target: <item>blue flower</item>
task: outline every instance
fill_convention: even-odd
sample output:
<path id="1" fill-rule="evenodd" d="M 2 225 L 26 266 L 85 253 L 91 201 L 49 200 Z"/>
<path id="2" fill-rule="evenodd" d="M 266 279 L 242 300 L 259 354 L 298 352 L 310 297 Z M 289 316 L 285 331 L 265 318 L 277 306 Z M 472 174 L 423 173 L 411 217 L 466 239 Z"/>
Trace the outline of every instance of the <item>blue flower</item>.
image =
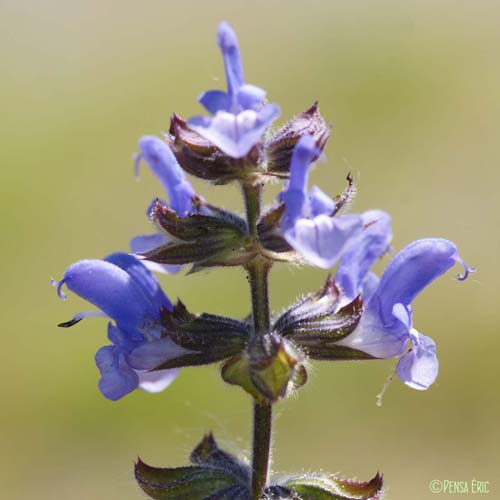
<path id="1" fill-rule="evenodd" d="M 164 188 L 169 198 L 169 206 L 181 217 L 185 217 L 197 211 L 192 200 L 197 197 L 194 189 L 187 179 L 183 170 L 178 163 L 172 151 L 162 140 L 154 136 L 145 136 L 139 140 L 140 153 L 136 157 L 135 171 L 138 176 L 141 159 L 145 161 Z M 130 243 L 131 249 L 135 254 L 141 254 L 167 244 L 169 240 L 166 234 L 160 232 L 150 235 L 141 235 L 133 238 Z M 174 273 L 180 270 L 181 266 L 156 264 L 148 261 L 143 262 L 151 271 Z"/>
<path id="2" fill-rule="evenodd" d="M 364 220 L 362 216 L 356 215 L 345 215 L 333 217 L 336 206 L 335 202 L 319 188 L 315 186 L 308 192 L 308 175 L 311 161 L 321 155 L 312 136 L 304 135 L 298 142 L 293 152 L 290 168 L 290 178 L 287 186 L 280 196 L 285 205 L 285 211 L 281 220 L 281 230 L 284 237 L 287 241 L 309 264 L 327 269 L 332 267 L 355 239 L 361 234 L 366 223 L 371 221 Z"/>
<path id="3" fill-rule="evenodd" d="M 225 153 L 234 158 L 240 158 L 246 155 L 261 139 L 263 135 L 270 125 L 280 114 L 280 108 L 275 104 L 263 104 L 266 92 L 261 88 L 245 83 L 241 58 L 236 34 L 226 22 L 222 22 L 218 29 L 218 44 L 223 56 L 227 83 L 227 92 L 219 90 L 211 90 L 202 94 L 198 100 L 213 117 L 195 116 L 188 121 L 188 125 L 200 135 L 211 142 Z"/>
<path id="4" fill-rule="evenodd" d="M 335 279 L 336 284 L 342 291 L 343 301 L 353 301 L 362 291 L 365 301 L 370 288 L 373 286 L 376 277 L 373 273 L 369 273 L 370 268 L 382 255 L 390 250 L 390 243 L 392 239 L 391 217 L 386 213 L 379 210 L 371 210 L 364 213 L 361 217 L 365 227 L 347 251 L 341 257 Z"/>
<path id="5" fill-rule="evenodd" d="M 411 303 L 424 288 L 447 271 L 457 263 L 463 264 L 465 271 L 464 275 L 457 278 L 463 281 L 473 269 L 469 268 L 459 256 L 456 246 L 450 241 L 443 239 L 423 239 L 415 241 L 399 252 L 390 263 L 380 279 L 374 273 L 368 273 L 368 269 L 378 256 L 387 250 L 387 230 L 383 230 L 384 224 L 378 225 L 374 224 L 367 234 L 363 248 L 353 250 L 342 257 L 337 274 L 336 280 L 340 287 L 347 291 L 347 300 L 357 293 L 361 293 L 365 304 L 363 314 L 357 328 L 349 335 L 337 344 L 357 349 L 378 358 L 389 358 L 401 356 L 397 366 L 397 374 L 404 383 L 415 389 L 423 390 L 428 389 L 436 379 L 438 372 L 438 363 L 435 344 L 433 340 L 417 331 L 413 326 Z M 406 353 L 408 343 L 411 349 Z"/>
<path id="6" fill-rule="evenodd" d="M 183 170 L 177 161 L 173 153 L 164 141 L 154 136 L 144 136 L 139 141 L 139 146 L 140 152 L 136 157 L 136 174 L 137 176 L 141 160 L 144 160 L 158 179 L 169 196 L 170 206 L 180 217 L 184 217 L 194 211 L 193 199 L 196 195 L 194 189 L 187 179 Z"/>
<path id="7" fill-rule="evenodd" d="M 95 361 L 101 373 L 99 388 L 103 395 L 110 400 L 118 400 L 138 387 L 150 392 L 159 392 L 166 388 L 177 376 L 179 369 L 160 370 L 148 372 L 172 357 L 181 354 L 184 350 L 167 337 L 162 336 L 163 330 L 160 320 L 162 310 L 172 310 L 172 305 L 149 270 L 133 256 L 122 253 L 115 253 L 102 260 L 85 260 L 75 263 L 67 269 L 62 280 L 57 285 L 60 298 L 66 298 L 61 289 L 64 284 L 69 290 L 98 307 L 101 311 L 79 313 L 70 321 L 59 326 L 71 326 L 88 316 L 103 316 L 111 318 L 115 323 L 108 323 L 108 335 L 111 345 L 103 347 L 96 354 Z M 148 344 L 153 344 L 157 347 L 139 367 L 131 365 L 131 354 L 138 349 Z"/>

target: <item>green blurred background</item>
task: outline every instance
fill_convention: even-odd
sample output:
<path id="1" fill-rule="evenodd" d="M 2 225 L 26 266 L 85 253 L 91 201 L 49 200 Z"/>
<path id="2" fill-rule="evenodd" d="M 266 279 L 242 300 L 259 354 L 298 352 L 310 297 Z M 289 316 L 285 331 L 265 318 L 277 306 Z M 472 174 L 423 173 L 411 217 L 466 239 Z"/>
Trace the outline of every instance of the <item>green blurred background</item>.
<path id="1" fill-rule="evenodd" d="M 129 237 L 150 230 L 144 212 L 151 198 L 163 192 L 146 169 L 140 184 L 133 179 L 131 155 L 141 134 L 157 134 L 166 129 L 173 110 L 186 117 L 199 113 L 196 97 L 203 89 L 223 87 L 223 69 L 214 39 L 218 21 L 227 19 L 239 34 L 248 81 L 266 88 L 271 101 L 281 103 L 282 122 L 319 99 L 322 113 L 335 127 L 326 151 L 328 163 L 320 164 L 311 179 L 333 194 L 343 189 L 346 171 L 354 172 L 360 190 L 353 211 L 382 207 L 394 216 L 395 250 L 422 236 L 444 236 L 456 242 L 463 257 L 480 271 L 465 283 L 456 282 L 453 271 L 434 284 L 414 304 L 416 327 L 437 341 L 441 368 L 437 383 L 428 392 L 418 392 L 394 381 L 380 409 L 374 402 L 395 362 L 314 364 L 308 385 L 294 398 L 277 405 L 272 469 L 279 473 L 322 469 L 367 479 L 379 469 L 385 473 L 389 499 L 423 500 L 437 497 L 428 491 L 430 479 L 490 480 L 490 498 L 500 498 L 498 325 L 499 309 L 498 127 L 500 104 L 500 4 L 486 1 L 224 2 L 8 0 L 0 0 L 1 190 L 2 238 L 2 387 L 0 475 L 1 498 L 22 499 L 143 499 L 131 476 L 136 455 L 155 465 L 183 464 L 191 447 L 211 428 L 226 448 L 249 450 L 250 400 L 239 389 L 223 386 L 216 367 L 186 369 L 168 391 L 156 396 L 137 391 L 116 404 L 105 400 L 96 389 L 98 374 L 92 358 L 105 339 L 105 321 L 93 319 L 65 331 L 55 325 L 88 306 L 74 296 L 60 303 L 48 280 L 61 277 L 66 266 L 82 258 L 99 258 L 114 250 L 126 250 Z M 239 316 L 249 313 L 247 283 L 239 269 L 160 277 L 171 299 L 180 296 L 190 309 Z M 325 279 L 325 271 L 276 266 L 271 281 L 272 305 L 277 312 L 302 292 L 316 290 Z M 242 208 L 236 188 L 212 187 L 194 183 L 204 196 L 228 208 Z"/>

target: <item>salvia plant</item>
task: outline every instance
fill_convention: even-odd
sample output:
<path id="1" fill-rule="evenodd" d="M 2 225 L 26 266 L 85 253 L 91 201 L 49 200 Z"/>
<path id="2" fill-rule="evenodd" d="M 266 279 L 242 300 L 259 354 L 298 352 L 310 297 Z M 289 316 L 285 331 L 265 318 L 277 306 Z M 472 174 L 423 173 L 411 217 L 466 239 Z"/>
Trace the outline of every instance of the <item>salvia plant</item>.
<path id="1" fill-rule="evenodd" d="M 211 433 L 205 436 L 189 455 L 190 465 L 174 468 L 155 468 L 139 460 L 134 468 L 138 485 L 150 498 L 167 500 L 266 499 L 323 500 L 381 499 L 384 491 L 381 474 L 366 482 L 343 479 L 333 474 L 304 474 L 270 478 L 270 449 L 273 405 L 306 384 L 308 360 L 378 360 L 398 357 L 396 372 L 400 380 L 413 389 L 426 390 L 439 374 L 435 342 L 413 326 L 412 302 L 419 292 L 458 263 L 464 266 L 463 281 L 471 270 L 459 256 L 455 245 L 446 239 L 421 239 L 409 244 L 393 257 L 380 278 L 370 270 L 374 262 L 390 250 L 391 220 L 388 214 L 377 209 L 354 215 L 345 213 L 356 191 L 350 175 L 345 190 L 334 198 L 316 186 L 308 188 L 308 175 L 312 164 L 320 157 L 331 132 L 316 103 L 272 133 L 269 129 L 281 112 L 277 105 L 266 102 L 266 91 L 245 81 L 237 37 L 225 21 L 218 27 L 218 45 L 222 53 L 228 90 L 208 90 L 197 99 L 209 114 L 186 120 L 175 114 L 164 137 L 146 136 L 140 139 L 135 169 L 147 164 L 167 192 L 168 202 L 154 199 L 147 212 L 155 232 L 131 239 L 131 253 L 114 253 L 101 260 L 82 260 L 70 266 L 56 285 L 61 298 L 65 298 L 63 286 L 97 307 L 98 311 L 80 313 L 58 326 L 69 327 L 90 316 L 108 317 L 108 343 L 94 357 L 101 376 L 98 387 L 105 398 L 116 401 L 138 388 L 154 393 L 168 388 L 183 367 L 221 363 L 221 379 L 244 389 L 253 399 L 253 446 L 251 462 L 220 449 Z M 188 274 L 211 267 L 242 266 L 250 283 L 251 313 L 245 320 L 191 312 L 180 300 L 173 304 L 160 287 L 152 272 L 175 273 L 189 265 Z M 278 317 L 271 316 L 267 276 L 275 263 L 302 263 L 328 270 L 338 263 L 335 275 L 329 274 L 318 291 L 306 294 Z M 195 192 L 185 173 L 217 185 L 238 184 L 244 197 L 245 217 L 212 204 Z M 262 191 L 268 182 L 283 181 L 283 189 L 271 207 L 262 208 Z"/>

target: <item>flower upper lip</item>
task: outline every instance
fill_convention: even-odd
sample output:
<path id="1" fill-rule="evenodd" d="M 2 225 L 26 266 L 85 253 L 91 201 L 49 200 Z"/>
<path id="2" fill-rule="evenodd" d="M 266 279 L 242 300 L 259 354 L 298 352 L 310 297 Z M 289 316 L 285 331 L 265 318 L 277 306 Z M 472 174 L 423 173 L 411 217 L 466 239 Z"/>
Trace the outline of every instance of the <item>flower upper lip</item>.
<path id="1" fill-rule="evenodd" d="M 275 104 L 264 104 L 266 92 L 259 87 L 245 83 L 240 52 L 236 35 L 228 23 L 222 22 L 218 29 L 218 44 L 223 57 L 227 83 L 227 92 L 219 90 L 210 90 L 201 94 L 198 100 L 213 117 L 196 116 L 191 118 L 188 122 L 189 127 L 208 140 L 232 158 L 241 158 L 247 155 L 250 151 L 261 139 L 263 135 L 270 125 L 280 114 L 280 108 Z"/>

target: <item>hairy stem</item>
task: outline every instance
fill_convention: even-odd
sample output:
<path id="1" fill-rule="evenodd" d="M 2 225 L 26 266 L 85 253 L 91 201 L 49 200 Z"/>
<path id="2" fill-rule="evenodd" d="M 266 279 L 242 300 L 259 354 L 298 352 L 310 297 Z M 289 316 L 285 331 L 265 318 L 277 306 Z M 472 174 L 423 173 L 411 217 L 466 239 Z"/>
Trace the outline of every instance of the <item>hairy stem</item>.
<path id="1" fill-rule="evenodd" d="M 262 186 L 259 184 L 244 183 L 242 186 L 245 204 L 247 222 L 250 235 L 254 237 L 258 237 L 257 228 L 257 222 L 260 215 L 261 209 Z"/>
<path id="2" fill-rule="evenodd" d="M 267 481 L 271 448 L 272 410 L 272 405 L 269 403 L 259 403 L 254 400 L 254 417 L 253 440 L 252 475 L 252 500 L 261 500 Z"/>
<path id="3" fill-rule="evenodd" d="M 261 500 L 267 483 L 269 465 L 271 441 L 272 413 L 272 407 L 270 403 L 254 400 L 253 406 L 254 410 L 252 472 L 252 500 Z M 257 257 L 247 265 L 248 277 L 251 289 L 252 309 L 252 314 L 254 325 L 254 336 L 262 336 L 269 332 L 270 326 L 270 318 L 268 288 L 268 274 L 271 266 L 261 257 Z M 247 220 L 250 235 L 256 238 L 258 237 L 257 224 L 261 209 L 261 185 L 244 184 L 243 191 L 245 201 Z"/>

